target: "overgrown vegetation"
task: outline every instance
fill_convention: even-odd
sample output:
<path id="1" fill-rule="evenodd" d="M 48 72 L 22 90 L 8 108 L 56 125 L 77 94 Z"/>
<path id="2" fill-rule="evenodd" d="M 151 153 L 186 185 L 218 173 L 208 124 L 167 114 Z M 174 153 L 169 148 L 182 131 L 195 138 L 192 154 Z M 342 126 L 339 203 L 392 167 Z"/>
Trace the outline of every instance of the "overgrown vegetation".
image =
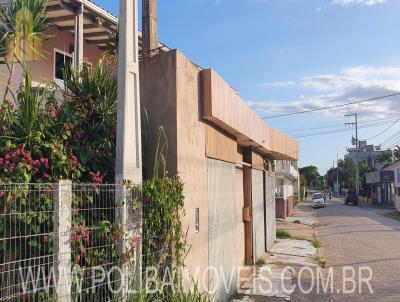
<path id="1" fill-rule="evenodd" d="M 400 212 L 394 211 L 392 211 L 388 213 L 387 212 L 386 216 L 393 219 L 400 221 Z"/>
<path id="2" fill-rule="evenodd" d="M 264 259 L 262 258 L 258 258 L 255 263 L 255 264 L 257 267 L 261 267 L 265 265 L 266 263 Z"/>
<path id="3" fill-rule="evenodd" d="M 323 257 L 319 256 L 317 256 L 313 259 L 318 263 L 318 267 L 319 266 L 322 268 L 326 268 L 326 261 Z"/>
<path id="4" fill-rule="evenodd" d="M 319 249 L 321 246 L 321 242 L 317 239 L 315 239 L 311 241 L 312 245 L 317 249 Z"/>
<path id="5" fill-rule="evenodd" d="M 276 238 L 279 239 L 290 239 L 291 237 L 291 236 L 288 232 L 281 230 L 277 230 L 276 233 Z"/>

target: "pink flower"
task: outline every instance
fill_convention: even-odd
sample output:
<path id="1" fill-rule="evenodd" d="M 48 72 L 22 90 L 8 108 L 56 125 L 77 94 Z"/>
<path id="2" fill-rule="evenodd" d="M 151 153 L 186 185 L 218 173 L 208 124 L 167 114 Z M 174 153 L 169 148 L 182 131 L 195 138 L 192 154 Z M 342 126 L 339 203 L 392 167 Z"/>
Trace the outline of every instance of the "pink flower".
<path id="1" fill-rule="evenodd" d="M 44 179 L 48 180 L 52 178 L 51 175 L 50 175 L 46 173 L 44 173 L 43 176 Z"/>
<path id="2" fill-rule="evenodd" d="M 90 172 L 89 175 L 94 183 L 98 184 L 102 183 L 103 179 L 103 178 L 98 170 L 96 173 Z"/>
<path id="3" fill-rule="evenodd" d="M 0 191 L 0 197 L 4 196 L 5 194 L 5 192 L 4 191 Z"/>
<path id="4" fill-rule="evenodd" d="M 75 170 L 77 168 L 78 164 L 78 160 L 76 156 L 72 155 L 71 158 L 70 164 L 70 168 L 71 170 Z"/>

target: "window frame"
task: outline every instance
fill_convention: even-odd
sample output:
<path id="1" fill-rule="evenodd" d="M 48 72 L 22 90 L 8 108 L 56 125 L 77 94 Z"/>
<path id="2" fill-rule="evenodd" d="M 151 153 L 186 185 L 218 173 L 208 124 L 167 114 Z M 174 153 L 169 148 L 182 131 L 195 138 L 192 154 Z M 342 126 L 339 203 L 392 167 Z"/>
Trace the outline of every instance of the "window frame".
<path id="1" fill-rule="evenodd" d="M 72 60 L 72 65 L 74 65 L 74 56 L 71 54 L 62 50 L 55 48 L 54 47 L 53 64 L 53 77 L 55 82 L 59 85 L 63 85 L 64 81 L 63 79 L 58 79 L 56 76 L 56 58 L 57 52 L 65 57 L 70 57 Z M 65 64 L 65 60 L 64 58 L 64 62 Z"/>

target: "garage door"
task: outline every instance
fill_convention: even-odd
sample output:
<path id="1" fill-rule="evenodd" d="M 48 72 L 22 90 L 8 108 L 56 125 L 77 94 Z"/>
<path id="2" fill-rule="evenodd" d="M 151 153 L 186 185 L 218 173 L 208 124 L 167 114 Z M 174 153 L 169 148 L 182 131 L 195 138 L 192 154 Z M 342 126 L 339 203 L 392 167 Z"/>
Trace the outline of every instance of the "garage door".
<path id="1" fill-rule="evenodd" d="M 237 220 L 235 196 L 235 166 L 232 164 L 212 159 L 208 159 L 208 191 L 209 211 L 208 215 L 209 225 L 209 286 L 210 290 L 217 289 L 214 296 L 215 301 L 226 302 L 230 295 L 236 291 L 236 276 L 235 272 L 236 258 L 236 232 Z M 233 276 L 230 291 L 226 291 L 224 283 L 229 284 L 232 275 Z"/>

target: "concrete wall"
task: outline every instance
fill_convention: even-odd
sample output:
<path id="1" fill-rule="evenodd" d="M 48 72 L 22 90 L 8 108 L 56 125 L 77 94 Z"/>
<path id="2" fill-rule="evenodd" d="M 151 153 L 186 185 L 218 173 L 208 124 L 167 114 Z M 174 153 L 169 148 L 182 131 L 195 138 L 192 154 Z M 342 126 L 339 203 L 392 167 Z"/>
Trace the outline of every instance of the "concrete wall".
<path id="1" fill-rule="evenodd" d="M 265 172 L 265 197 L 266 219 L 266 251 L 270 251 L 276 239 L 276 224 L 275 203 L 275 177 L 274 173 L 269 174 L 268 172 Z"/>
<path id="2" fill-rule="evenodd" d="M 237 227 L 235 195 L 236 178 L 235 175 L 235 167 L 233 164 L 217 160 L 208 159 L 208 187 L 209 213 L 208 217 L 209 229 L 209 266 L 216 269 L 210 270 L 209 277 L 210 291 L 217 289 L 214 296 L 215 301 L 226 301 L 229 297 L 236 289 L 236 273 L 235 269 L 236 263 L 236 253 Z M 227 280 L 232 280 L 232 286 L 228 294 L 225 289 L 223 278 Z"/>
<path id="3" fill-rule="evenodd" d="M 253 227 L 253 247 L 254 259 L 255 261 L 263 255 L 265 251 L 266 241 L 265 231 L 264 216 L 265 211 L 264 206 L 264 186 L 263 171 L 252 169 L 252 205 Z"/>

